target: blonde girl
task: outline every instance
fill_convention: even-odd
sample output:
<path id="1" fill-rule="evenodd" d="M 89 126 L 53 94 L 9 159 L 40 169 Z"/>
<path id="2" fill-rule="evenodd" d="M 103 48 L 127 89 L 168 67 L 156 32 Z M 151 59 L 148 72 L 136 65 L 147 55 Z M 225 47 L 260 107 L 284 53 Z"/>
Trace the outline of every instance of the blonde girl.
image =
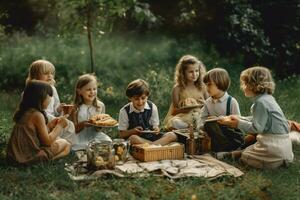
<path id="1" fill-rule="evenodd" d="M 84 74 L 78 78 L 75 88 L 75 93 L 74 104 L 76 109 L 72 114 L 72 121 L 74 122 L 76 131 L 76 136 L 75 143 L 72 149 L 75 150 L 85 149 L 88 142 L 96 138 L 99 140 L 111 141 L 111 138 L 102 132 L 96 131 L 95 127 L 89 127 L 87 124 L 88 119 L 93 116 L 97 114 L 105 113 L 105 107 L 104 103 L 99 100 L 97 96 L 97 80 L 94 74 Z"/>
<path id="2" fill-rule="evenodd" d="M 189 124 L 198 125 L 197 120 L 200 119 L 200 108 L 202 107 L 205 100 L 208 96 L 203 81 L 203 77 L 206 71 L 204 64 L 195 57 L 190 55 L 182 56 L 176 66 L 175 77 L 175 84 L 172 91 L 172 102 L 170 106 L 169 110 L 164 120 L 164 125 L 167 130 L 173 129 L 177 129 L 188 128 Z M 199 106 L 198 108 L 191 108 L 181 109 L 181 105 L 187 100 L 196 101 Z"/>
<path id="3" fill-rule="evenodd" d="M 20 103 L 18 108 L 14 115 L 14 120 L 15 124 L 10 137 L 7 149 L 7 159 L 13 163 L 26 164 L 56 159 L 68 155 L 70 149 L 70 145 L 66 140 L 58 138 L 59 134 L 63 128 L 67 126 L 67 121 L 65 117 L 61 117 L 51 121 L 48 123 L 45 111 L 51 99 L 53 92 L 50 85 L 41 81 L 30 81 L 26 86 Z"/>
<path id="4" fill-rule="evenodd" d="M 62 106 L 60 103 L 59 97 L 56 88 L 54 87 L 55 81 L 54 79 L 55 75 L 55 68 L 53 64 L 46 60 L 35 60 L 30 66 L 28 76 L 26 80 L 26 84 L 32 80 L 40 80 L 48 83 L 52 86 L 53 92 L 53 97 L 51 98 L 51 102 L 46 110 L 47 114 L 52 116 L 53 117 L 58 116 L 61 114 L 62 110 Z"/>
<path id="5" fill-rule="evenodd" d="M 66 104 L 64 103 L 60 103 L 60 99 L 59 98 L 58 93 L 54 85 L 55 83 L 55 69 L 54 65 L 50 62 L 46 60 L 35 60 L 30 66 L 28 76 L 26 80 L 26 84 L 33 80 L 38 80 L 46 82 L 50 84 L 53 91 L 53 95 L 51 98 L 49 105 L 46 110 L 47 116 L 49 120 L 53 120 L 57 117 L 62 115 L 62 107 Z M 64 129 L 60 135 L 60 137 L 68 140 L 71 144 L 74 142 L 75 132 L 74 124 L 70 121 L 68 119 L 68 126 Z"/>
<path id="6" fill-rule="evenodd" d="M 253 103 L 251 107 L 252 118 L 250 120 L 242 119 L 237 116 L 230 116 L 231 121 L 219 121 L 223 124 L 233 128 L 238 128 L 247 133 L 257 133 L 257 142 L 254 144 L 246 148 L 241 154 L 241 161 L 255 168 L 276 168 L 288 162 L 292 162 L 294 156 L 292 150 L 292 145 L 289 136 L 289 124 L 276 100 L 272 95 L 275 88 L 275 84 L 269 70 L 264 67 L 258 66 L 256 67 L 252 67 L 245 70 L 241 73 L 240 78 L 241 87 L 245 96 L 253 99 Z M 232 152 L 235 156 L 239 155 L 239 152 Z"/>

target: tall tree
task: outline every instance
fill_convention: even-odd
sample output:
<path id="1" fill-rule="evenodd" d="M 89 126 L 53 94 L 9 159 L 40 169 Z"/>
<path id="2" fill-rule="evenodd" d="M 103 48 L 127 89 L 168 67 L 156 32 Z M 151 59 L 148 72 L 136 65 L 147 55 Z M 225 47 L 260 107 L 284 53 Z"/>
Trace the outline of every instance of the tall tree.
<path id="1" fill-rule="evenodd" d="M 130 17 L 136 19 L 139 23 L 148 22 L 155 22 L 156 18 L 149 9 L 149 5 L 146 3 L 142 3 L 137 0 L 70 0 L 62 0 L 57 3 L 57 7 L 59 10 L 59 17 L 61 21 L 61 26 L 62 30 L 68 31 L 73 30 L 77 28 L 81 29 L 83 28 L 86 30 L 88 41 L 90 53 L 90 60 L 91 66 L 90 71 L 94 72 L 95 68 L 94 64 L 93 37 L 93 32 L 97 31 L 103 34 L 106 32 L 112 31 L 114 24 L 118 19 Z"/>

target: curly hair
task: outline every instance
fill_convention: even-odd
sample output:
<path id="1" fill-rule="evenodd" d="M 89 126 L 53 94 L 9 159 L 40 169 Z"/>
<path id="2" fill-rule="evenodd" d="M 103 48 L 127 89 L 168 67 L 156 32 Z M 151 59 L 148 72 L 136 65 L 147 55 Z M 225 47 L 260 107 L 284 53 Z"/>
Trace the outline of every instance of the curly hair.
<path id="1" fill-rule="evenodd" d="M 272 77 L 270 70 L 268 68 L 260 66 L 255 66 L 242 71 L 242 72 L 240 76 L 240 80 L 241 86 L 242 89 L 246 87 L 247 87 L 256 94 L 262 94 L 264 93 L 273 94 L 273 93 L 275 89 L 275 84 Z"/>
<path id="2" fill-rule="evenodd" d="M 186 86 L 186 81 L 185 72 L 190 65 L 197 65 L 199 68 L 199 76 L 197 80 L 195 82 L 195 86 L 200 89 L 201 89 L 204 87 L 203 78 L 206 72 L 206 68 L 204 64 L 194 56 L 190 55 L 185 55 L 181 57 L 176 66 L 175 76 L 174 79 L 176 84 L 183 88 L 187 87 Z"/>

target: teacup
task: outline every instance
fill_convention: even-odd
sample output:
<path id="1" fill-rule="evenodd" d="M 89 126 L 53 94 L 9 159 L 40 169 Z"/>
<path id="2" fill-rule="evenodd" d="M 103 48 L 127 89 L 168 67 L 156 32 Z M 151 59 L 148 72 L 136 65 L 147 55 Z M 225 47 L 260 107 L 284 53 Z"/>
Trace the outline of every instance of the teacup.
<path id="1" fill-rule="evenodd" d="M 74 107 L 74 105 L 70 104 L 66 104 L 62 106 L 63 111 L 64 115 L 68 114 L 72 114 L 71 113 Z"/>

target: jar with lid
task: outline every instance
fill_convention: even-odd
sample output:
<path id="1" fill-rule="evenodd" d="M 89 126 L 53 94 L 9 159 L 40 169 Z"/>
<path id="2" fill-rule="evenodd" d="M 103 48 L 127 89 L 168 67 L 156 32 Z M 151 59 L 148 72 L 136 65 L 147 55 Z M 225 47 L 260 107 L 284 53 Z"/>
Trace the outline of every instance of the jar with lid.
<path id="1" fill-rule="evenodd" d="M 123 164 L 126 160 L 127 155 L 129 151 L 129 146 L 130 146 L 129 142 L 124 140 L 125 139 L 114 139 L 113 142 L 113 147 L 115 151 L 115 162 L 119 164 Z"/>
<path id="2" fill-rule="evenodd" d="M 92 140 L 87 146 L 86 150 L 87 156 L 88 166 L 89 168 L 94 170 L 107 169 L 114 169 L 115 165 L 114 156 L 114 150 L 112 147 L 112 142 L 108 141 L 106 141 Z"/>

